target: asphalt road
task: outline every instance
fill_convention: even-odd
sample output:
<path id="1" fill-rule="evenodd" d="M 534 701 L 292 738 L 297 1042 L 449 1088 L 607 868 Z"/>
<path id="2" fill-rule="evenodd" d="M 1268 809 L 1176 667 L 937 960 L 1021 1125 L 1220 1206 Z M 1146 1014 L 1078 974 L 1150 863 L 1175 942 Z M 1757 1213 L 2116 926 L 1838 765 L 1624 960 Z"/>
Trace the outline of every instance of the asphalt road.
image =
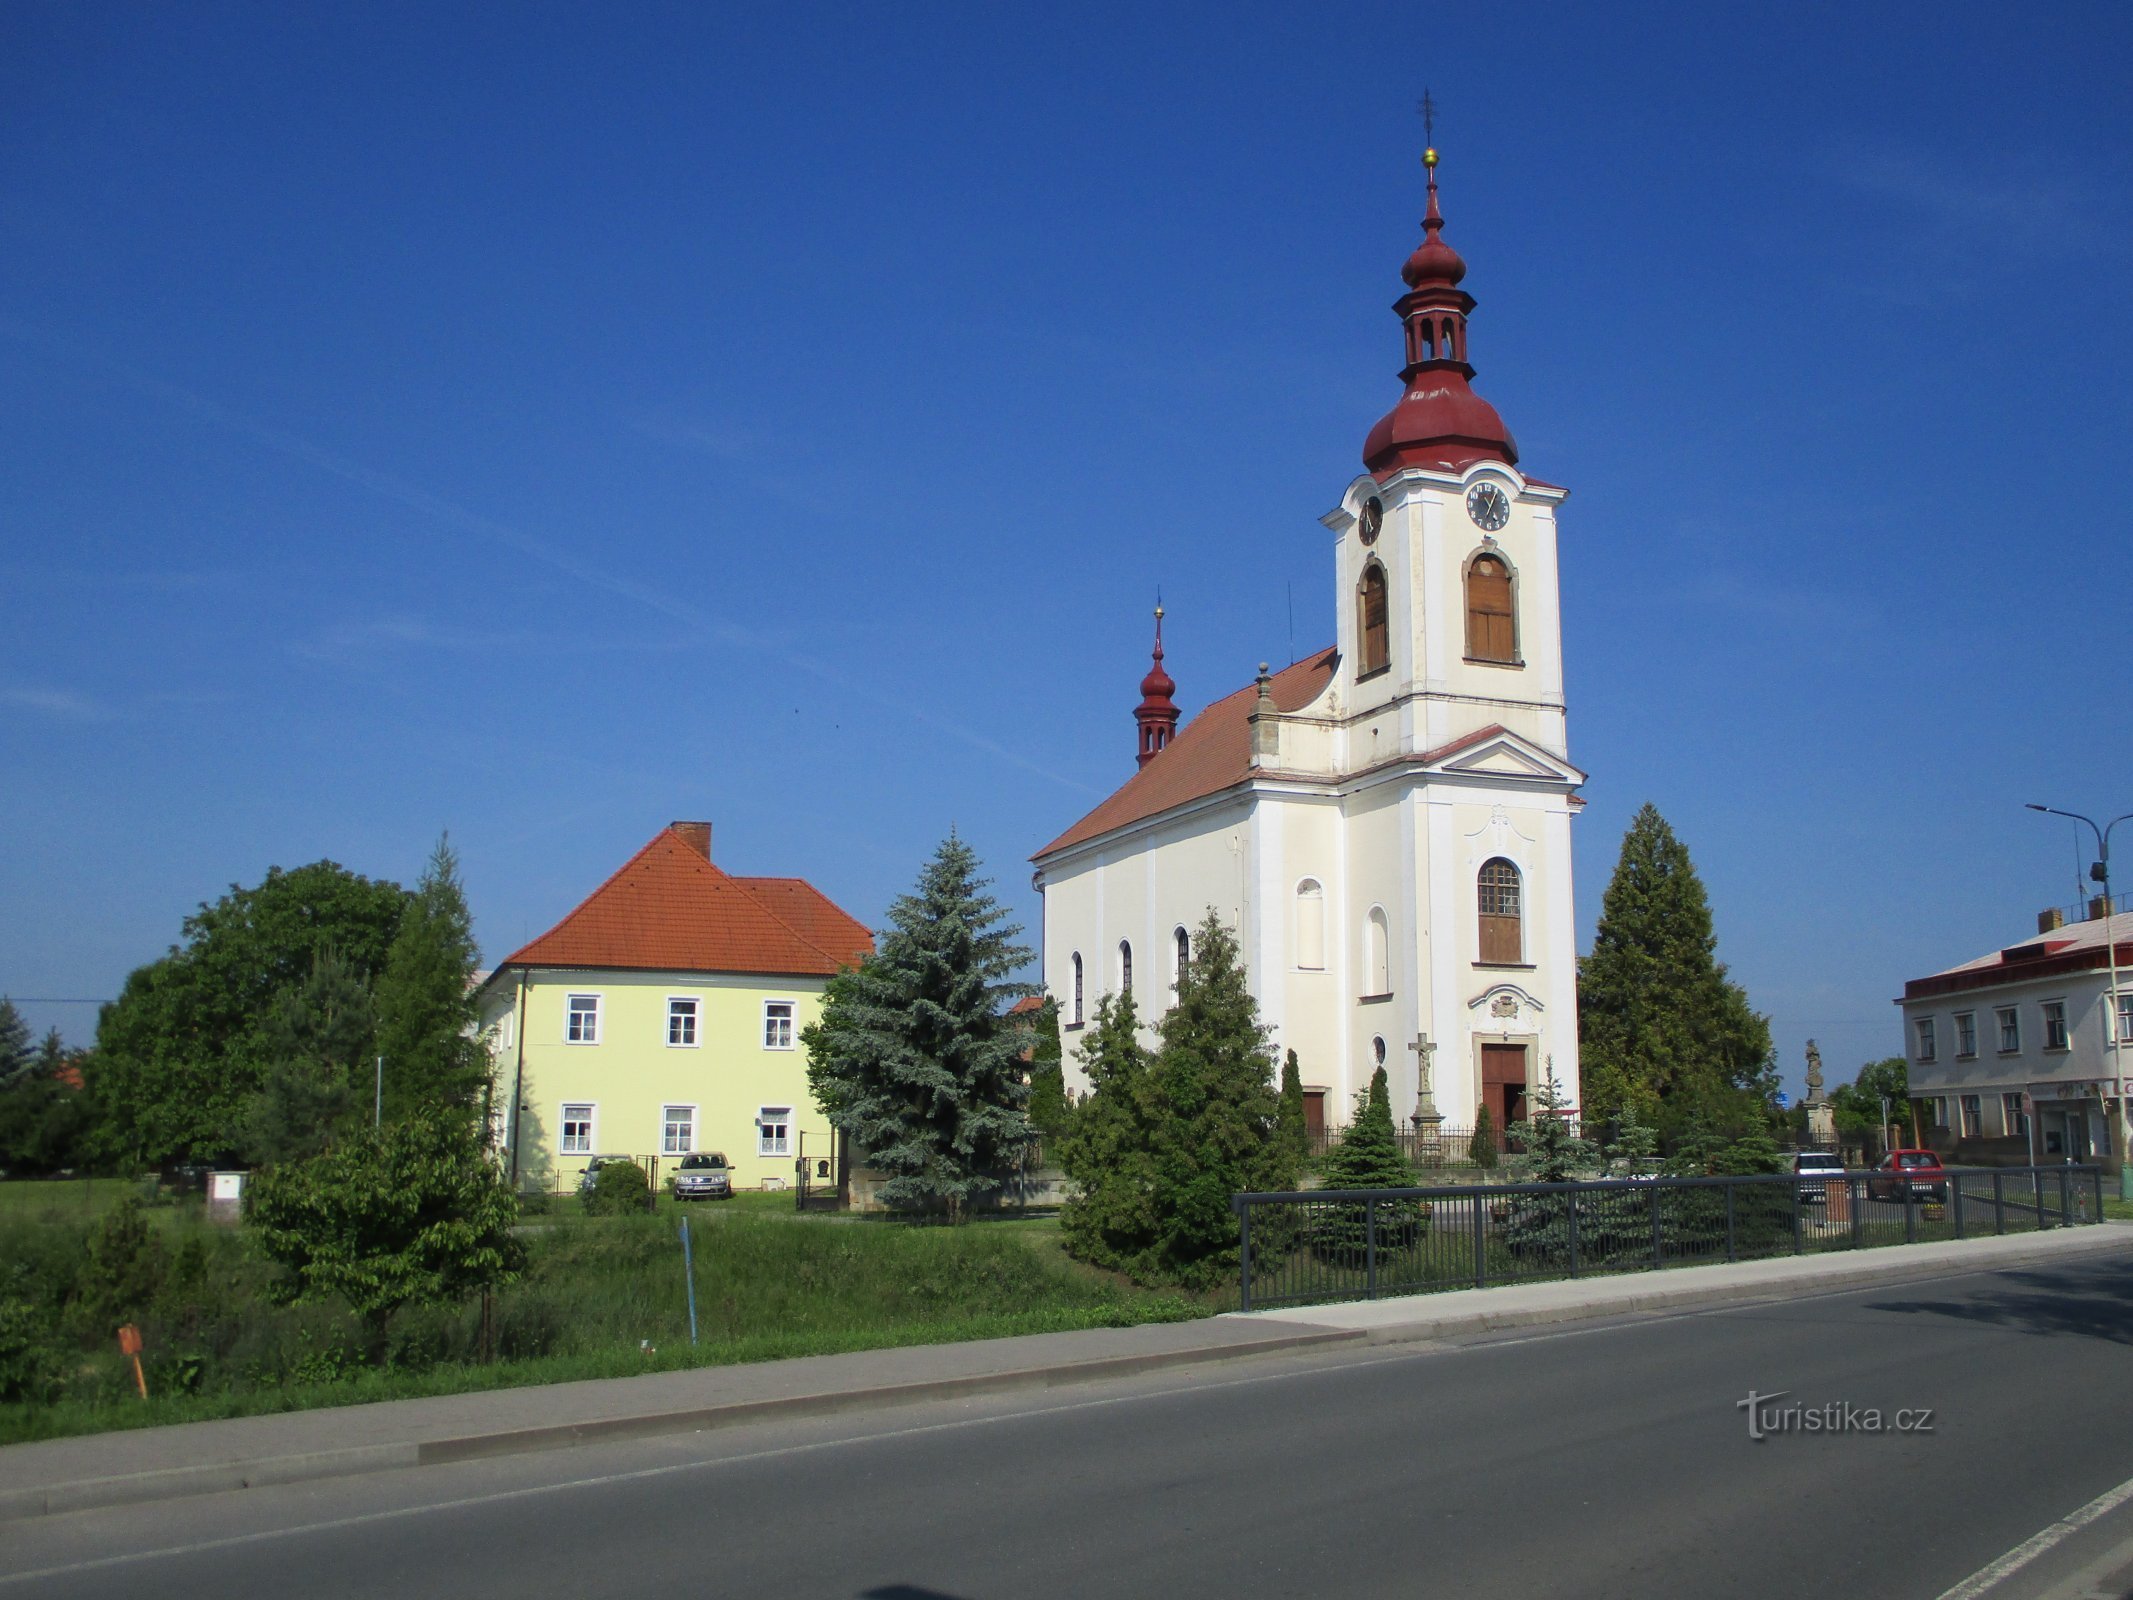
<path id="1" fill-rule="evenodd" d="M 880 1600 L 1010 1600 L 1102 1596 L 1816 1596 L 1935 1597 L 2133 1475 L 2133 1267 L 2116 1258 L 1466 1344 L 1317 1354 L 1015 1396 L 407 1471 L 0 1525 L 0 1597 L 453 1596 L 780 1596 Z M 1753 1390 L 1804 1406 L 1932 1413 L 1929 1431 L 1751 1436 L 1741 1401 Z M 2050 1560 L 2033 1563 L 1993 1597 L 2040 1593 Z M 2101 1548 L 2131 1533 L 2123 1519 L 2102 1518 L 2082 1535 Z"/>

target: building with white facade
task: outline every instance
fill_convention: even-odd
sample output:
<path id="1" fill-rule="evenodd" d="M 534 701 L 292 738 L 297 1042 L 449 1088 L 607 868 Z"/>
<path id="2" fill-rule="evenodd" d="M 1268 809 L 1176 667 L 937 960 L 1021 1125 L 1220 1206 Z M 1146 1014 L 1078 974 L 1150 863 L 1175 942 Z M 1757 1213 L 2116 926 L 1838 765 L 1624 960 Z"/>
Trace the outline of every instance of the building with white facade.
<path id="1" fill-rule="evenodd" d="M 2035 1162 L 2098 1161 L 2115 1169 L 2123 1159 L 2126 1137 L 2125 1058 L 2133 1060 L 2133 949 L 2111 915 L 2065 924 L 2057 912 L 2046 912 L 2037 935 L 1933 975 L 1908 981 L 1900 1001 L 1907 1044 L 1909 1089 L 1930 1138 L 1965 1155 L 2026 1156 Z"/>
<path id="2" fill-rule="evenodd" d="M 1503 420 L 1470 386 L 1464 261 L 1443 241 L 1432 150 L 1425 240 L 1404 266 L 1402 396 L 1366 439 L 1363 466 L 1322 520 L 1332 542 L 1336 644 L 1217 700 L 1179 727 L 1160 634 L 1137 714 L 1139 768 L 1110 796 L 1034 856 L 1044 900 L 1044 984 L 1058 1002 L 1071 1075 L 1075 1040 L 1103 994 L 1130 988 L 1145 1019 L 1159 1018 L 1192 930 L 1211 908 L 1238 931 L 1249 982 L 1279 1049 L 1296 1049 L 1315 1116 L 1340 1123 L 1378 1064 L 1389 1072 L 1395 1111 L 1444 1128 L 1468 1126 L 1484 1103 L 1497 1130 L 1525 1113 L 1528 1095 L 1550 1072 L 1572 1106 L 1579 1094 L 1570 832 L 1584 775 L 1568 761 L 1555 521 L 1567 491 L 1526 474 Z"/>

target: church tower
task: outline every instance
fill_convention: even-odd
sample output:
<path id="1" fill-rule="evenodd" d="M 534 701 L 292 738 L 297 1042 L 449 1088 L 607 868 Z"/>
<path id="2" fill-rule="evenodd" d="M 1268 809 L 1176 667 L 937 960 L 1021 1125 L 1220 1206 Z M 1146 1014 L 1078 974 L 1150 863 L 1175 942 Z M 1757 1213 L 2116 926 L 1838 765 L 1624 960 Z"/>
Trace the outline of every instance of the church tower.
<path id="1" fill-rule="evenodd" d="M 1297 1050 L 1314 1119 L 1339 1125 L 1378 1066 L 1387 1069 L 1397 1114 L 1417 1140 L 1461 1141 L 1484 1108 L 1499 1137 L 1550 1081 L 1569 1107 L 1579 1098 L 1571 828 L 1584 775 L 1568 761 L 1558 588 L 1556 515 L 1568 492 L 1526 473 L 1510 429 L 1474 388 L 1466 263 L 1446 240 L 1432 148 L 1422 240 L 1401 269 L 1399 397 L 1364 440 L 1363 467 L 1322 520 L 1332 539 L 1335 645 L 1249 682 L 1180 724 L 1159 636 L 1138 712 L 1137 770 L 1103 803 L 1034 856 L 1045 901 L 1045 983 L 1059 1003 L 1072 1074 L 1075 1039 L 1104 993 L 1131 987 L 1143 1018 L 1158 1019 L 1189 951 L 1189 932 L 1210 908 L 1236 928 L 1251 990 L 1279 1048 Z"/>

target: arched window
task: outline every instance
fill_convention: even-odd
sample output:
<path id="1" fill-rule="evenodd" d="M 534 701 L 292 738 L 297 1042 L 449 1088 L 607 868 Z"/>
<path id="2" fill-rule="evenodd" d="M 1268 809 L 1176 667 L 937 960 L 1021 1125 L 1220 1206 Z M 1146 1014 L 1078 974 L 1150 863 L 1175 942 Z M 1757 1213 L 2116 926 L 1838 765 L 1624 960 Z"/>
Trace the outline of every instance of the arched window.
<path id="1" fill-rule="evenodd" d="M 1171 986 L 1171 1001 L 1174 1006 L 1180 995 L 1190 959 L 1190 937 L 1187 929 L 1181 925 L 1174 930 L 1174 965 Z"/>
<path id="2" fill-rule="evenodd" d="M 1522 961 L 1521 880 L 1518 869 L 1510 861 L 1498 857 L 1483 864 L 1478 877 L 1478 911 L 1480 960 L 1485 963 L 1516 964 Z"/>
<path id="3" fill-rule="evenodd" d="M 1324 892 L 1318 880 L 1306 878 L 1300 882 L 1296 891 L 1296 967 L 1308 970 L 1321 970 L 1325 967 L 1324 912 Z"/>
<path id="4" fill-rule="evenodd" d="M 1470 659 L 1515 664 L 1518 660 L 1511 573 L 1507 562 L 1498 555 L 1486 553 L 1476 557 L 1469 566 L 1466 579 L 1467 655 Z"/>
<path id="5" fill-rule="evenodd" d="M 1129 941 L 1121 940 L 1118 949 L 1118 970 L 1119 992 L 1123 995 L 1130 995 L 1132 991 L 1133 979 L 1132 953 Z"/>
<path id="6" fill-rule="evenodd" d="M 1389 952 L 1389 927 L 1386 913 L 1382 907 L 1373 907 L 1368 914 L 1365 932 L 1368 992 L 1372 996 L 1391 994 Z"/>
<path id="7" fill-rule="evenodd" d="M 1071 957 L 1071 981 L 1072 987 L 1070 1020 L 1076 1027 L 1084 1023 L 1084 984 L 1083 961 L 1079 952 L 1074 952 Z"/>
<path id="8" fill-rule="evenodd" d="M 1358 593 L 1358 622 L 1359 676 L 1366 676 L 1389 667 L 1389 635 L 1387 586 L 1385 571 L 1374 559 L 1365 568 Z"/>

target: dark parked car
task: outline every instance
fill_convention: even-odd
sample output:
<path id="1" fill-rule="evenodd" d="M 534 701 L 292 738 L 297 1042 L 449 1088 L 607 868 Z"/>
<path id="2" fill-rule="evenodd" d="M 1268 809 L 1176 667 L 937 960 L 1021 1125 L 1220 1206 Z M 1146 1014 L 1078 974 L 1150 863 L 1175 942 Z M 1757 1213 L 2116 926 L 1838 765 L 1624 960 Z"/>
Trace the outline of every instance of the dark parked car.
<path id="1" fill-rule="evenodd" d="M 1841 1157 L 1831 1153 L 1803 1151 L 1793 1157 L 1793 1173 L 1800 1182 L 1800 1201 L 1804 1204 L 1822 1204 L 1827 1202 L 1828 1192 L 1833 1183 L 1843 1181 L 1845 1170 Z"/>
<path id="2" fill-rule="evenodd" d="M 1868 1177 L 1868 1194 L 1872 1199 L 1901 1201 L 1910 1196 L 1920 1196 L 1936 1201 L 1945 1201 L 1948 1196 L 1947 1176 L 1937 1153 L 1924 1149 L 1900 1149 L 1889 1152 Z"/>
<path id="3" fill-rule="evenodd" d="M 673 1190 L 676 1200 L 725 1199 L 732 1196 L 731 1172 L 724 1154 L 713 1152 L 695 1152 L 682 1157 L 674 1171 Z"/>

